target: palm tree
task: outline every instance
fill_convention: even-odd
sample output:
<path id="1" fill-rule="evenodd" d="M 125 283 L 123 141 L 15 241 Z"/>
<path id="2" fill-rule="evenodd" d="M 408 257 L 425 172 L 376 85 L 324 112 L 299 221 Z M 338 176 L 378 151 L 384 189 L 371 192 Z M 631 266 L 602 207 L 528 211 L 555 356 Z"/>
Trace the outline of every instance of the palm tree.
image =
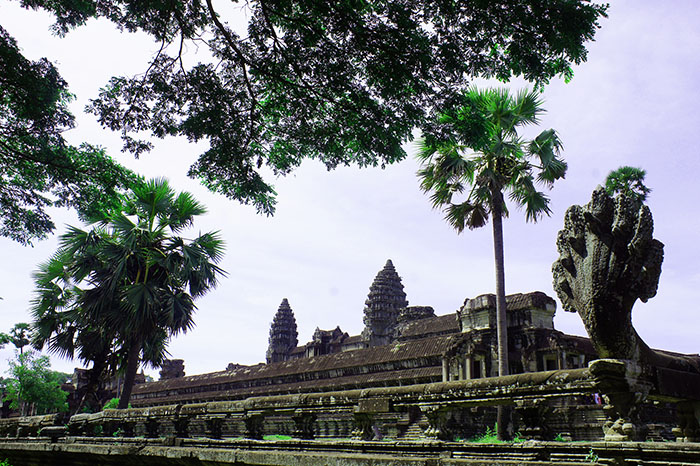
<path id="1" fill-rule="evenodd" d="M 433 207 L 443 209 L 447 221 L 460 233 L 466 228 L 473 229 L 484 226 L 492 218 L 496 280 L 496 316 L 499 376 L 508 375 L 507 331 L 502 219 L 508 215 L 504 194 L 516 205 L 524 209 L 527 220 L 535 222 L 544 215 L 551 214 L 548 197 L 535 188 L 536 182 L 550 188 L 554 181 L 564 177 L 567 167 L 566 163 L 558 157 L 562 146 L 556 132 L 551 129 L 543 131 L 532 140 L 521 139 L 517 130 L 523 126 L 537 124 L 542 113 L 542 102 L 535 91 L 521 91 L 512 96 L 507 89 L 494 89 L 480 90 L 473 88 L 462 95 L 440 115 L 419 143 L 419 158 L 423 165 L 418 173 L 423 191 L 431 194 Z M 505 437 L 506 423 L 499 419 L 499 438 Z"/>
<path id="2" fill-rule="evenodd" d="M 191 329 L 194 324 L 195 299 L 215 287 L 219 276 L 224 273 L 217 265 L 223 254 L 223 243 L 216 233 L 204 233 L 191 240 L 180 237 L 179 233 L 192 225 L 195 216 L 205 213 L 205 208 L 186 192 L 176 195 L 165 180 L 157 179 L 134 186 L 119 207 L 95 220 L 89 232 L 72 226 L 60 239 L 59 252 L 36 275 L 38 293 L 34 306 L 35 326 L 38 330 L 37 344 L 48 341 L 50 348 L 69 356 L 79 346 L 81 359 L 92 361 L 96 374 L 110 367 L 124 371 L 124 387 L 120 398 L 119 409 L 127 407 L 139 365 L 143 362 L 158 366 L 165 357 L 167 343 L 171 337 Z M 41 274 L 53 267 L 53 274 Z"/>
<path id="3" fill-rule="evenodd" d="M 628 166 L 622 166 L 608 174 L 606 178 L 605 187 L 606 192 L 610 195 L 623 194 L 639 201 L 644 202 L 651 191 L 644 183 L 646 171 L 641 168 Z"/>

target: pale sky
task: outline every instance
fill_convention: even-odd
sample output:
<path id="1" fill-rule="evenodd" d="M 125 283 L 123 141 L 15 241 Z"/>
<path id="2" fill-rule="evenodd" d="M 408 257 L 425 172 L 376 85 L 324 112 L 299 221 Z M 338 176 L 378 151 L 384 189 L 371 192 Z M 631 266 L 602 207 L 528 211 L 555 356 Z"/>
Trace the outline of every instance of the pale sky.
<path id="1" fill-rule="evenodd" d="M 222 266 L 229 274 L 214 291 L 197 302 L 196 328 L 170 342 L 171 357 L 184 359 L 187 375 L 224 369 L 229 362 L 252 364 L 264 361 L 270 324 L 282 298 L 288 298 L 297 320 L 300 344 L 309 341 L 315 328 L 330 329 L 338 325 L 351 335 L 361 333 L 364 302 L 373 279 L 388 258 L 393 260 L 411 305 L 431 305 L 439 315 L 456 311 L 466 298 L 495 291 L 490 226 L 456 235 L 420 191 L 415 174 L 418 167 L 413 157 L 384 170 L 344 168 L 328 172 L 318 163 L 308 162 L 288 177 L 274 181 L 280 199 L 274 218 L 258 216 L 253 209 L 210 193 L 185 175 L 188 165 L 206 148 L 175 139 L 155 140 L 155 149 L 138 160 L 121 153 L 118 135 L 102 128 L 81 110 L 111 76 L 141 73 L 156 47 L 146 36 L 118 33 L 109 22 L 93 21 L 62 39 L 49 34 L 50 16 L 21 9 L 16 2 L 0 1 L 0 23 L 15 37 L 27 57 L 35 60 L 45 56 L 55 63 L 77 98 L 72 107 L 78 126 L 65 135 L 73 144 L 85 141 L 106 147 L 114 158 L 147 177 L 166 176 L 177 190 L 189 190 L 210 209 L 195 225 L 198 231 L 220 230 L 228 248 Z M 632 314 L 637 331 L 650 346 L 685 353 L 700 352 L 698 309 L 700 285 L 698 232 L 700 228 L 698 135 L 700 131 L 700 92 L 697 82 L 700 69 L 700 1 L 623 0 L 614 2 L 593 43 L 588 44 L 589 62 L 576 67 L 572 83 L 552 82 L 543 95 L 547 112 L 538 130 L 552 127 L 559 132 L 570 171 L 551 191 L 553 215 L 537 224 L 526 224 L 522 212 L 514 209 L 504 224 L 507 294 L 540 290 L 554 297 L 550 267 L 557 257 L 555 241 L 568 205 L 587 203 L 594 188 L 603 181 L 608 172 L 626 164 L 647 169 L 646 184 L 653 189 L 648 201 L 655 219 L 655 237 L 665 244 L 665 258 L 657 296 L 645 304 L 637 303 Z M 0 238 L 0 331 L 7 331 L 17 322 L 30 321 L 28 310 L 33 290 L 31 272 L 56 249 L 56 235 L 30 248 Z M 555 327 L 569 334 L 586 335 L 579 316 L 557 309 Z M 74 214 L 58 210 L 54 217 L 60 235 L 66 224 L 81 225 Z M 77 363 L 52 356 L 53 369 L 70 372 Z M 0 351 L 0 372 L 4 372 L 14 349 L 9 345 Z M 515 89 L 526 85 L 519 82 L 509 85 Z"/>

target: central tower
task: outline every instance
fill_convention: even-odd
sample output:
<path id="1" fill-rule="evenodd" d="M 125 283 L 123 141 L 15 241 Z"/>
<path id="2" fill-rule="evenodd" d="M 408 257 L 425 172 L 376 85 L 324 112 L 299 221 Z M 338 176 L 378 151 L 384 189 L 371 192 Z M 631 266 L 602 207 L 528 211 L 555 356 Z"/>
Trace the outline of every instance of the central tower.
<path id="1" fill-rule="evenodd" d="M 294 314 L 288 302 L 287 298 L 284 298 L 281 303 L 271 325 L 268 350 L 266 355 L 267 363 L 281 362 L 289 359 L 290 352 L 298 345 L 298 337 L 296 321 Z"/>
<path id="2" fill-rule="evenodd" d="M 362 335 L 363 339 L 368 342 L 369 346 L 377 346 L 389 344 L 393 338 L 393 331 L 396 325 L 400 310 L 408 306 L 408 304 L 401 280 L 395 269 L 391 260 L 387 260 L 385 266 L 376 276 L 372 284 L 365 304 L 363 321 L 365 325 Z"/>

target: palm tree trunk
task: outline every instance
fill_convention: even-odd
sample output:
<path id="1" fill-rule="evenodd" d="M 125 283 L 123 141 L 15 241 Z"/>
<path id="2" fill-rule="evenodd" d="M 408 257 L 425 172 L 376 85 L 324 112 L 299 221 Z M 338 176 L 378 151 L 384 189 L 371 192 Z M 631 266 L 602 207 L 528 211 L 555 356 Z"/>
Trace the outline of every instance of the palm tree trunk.
<path id="1" fill-rule="evenodd" d="M 502 193 L 498 190 L 492 187 L 492 217 L 494 249 L 495 268 L 496 276 L 496 319 L 498 350 L 498 375 L 503 376 L 508 375 L 509 371 L 508 365 L 507 332 L 507 324 L 505 290 L 504 253 L 502 224 L 503 218 L 503 200 Z"/>
<path id="2" fill-rule="evenodd" d="M 138 369 L 140 361 L 140 354 L 142 345 L 140 339 L 136 338 L 131 345 L 127 357 L 127 365 L 123 388 L 119 401 L 118 409 L 123 409 L 127 408 Z"/>
<path id="3" fill-rule="evenodd" d="M 492 186 L 491 191 L 493 236 L 496 279 L 496 325 L 498 352 L 498 376 L 507 376 L 509 372 L 508 361 L 507 326 L 505 286 L 503 231 L 502 227 L 503 219 L 503 199 L 502 192 Z M 508 439 L 508 429 L 511 422 L 511 413 L 507 406 L 499 405 L 497 415 L 497 435 L 500 440 Z"/>
<path id="4" fill-rule="evenodd" d="M 81 413 L 84 407 L 89 401 L 91 397 L 96 403 L 100 401 L 97 395 L 100 381 L 106 365 L 105 358 L 99 357 L 94 360 L 92 369 L 89 370 L 88 383 L 86 384 L 84 392 L 77 407 L 75 412 L 71 414 Z M 98 406 L 96 407 L 100 408 L 103 406 Z"/>

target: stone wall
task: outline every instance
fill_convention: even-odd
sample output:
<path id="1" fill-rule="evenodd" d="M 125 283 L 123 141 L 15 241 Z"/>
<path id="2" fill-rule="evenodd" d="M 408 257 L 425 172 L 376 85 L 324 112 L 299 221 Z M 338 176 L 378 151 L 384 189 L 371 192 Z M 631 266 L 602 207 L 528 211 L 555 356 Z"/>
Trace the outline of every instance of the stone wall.
<path id="1" fill-rule="evenodd" d="M 520 374 L 503 377 L 395 387 L 250 398 L 236 401 L 181 404 L 74 415 L 67 421 L 58 415 L 0 420 L 0 457 L 9 457 L 13 466 L 107 464 L 244 464 L 289 465 L 336 464 L 341 465 L 472 464 L 476 457 L 497 459 L 505 464 L 538 464 L 591 462 L 590 450 L 609 464 L 700 464 L 700 447 L 675 443 L 632 443 L 633 438 L 685 442 L 700 441 L 698 375 L 672 372 L 665 368 L 639 368 L 629 361 L 597 360 L 589 368 Z M 497 405 L 509 405 L 514 411 L 514 430 L 529 441 L 524 444 L 478 447 L 459 441 L 482 433 L 494 424 Z M 279 442 L 259 441 L 269 434 L 294 437 Z M 561 445 L 550 441 L 556 438 L 590 443 Z"/>
<path id="2" fill-rule="evenodd" d="M 495 405 L 511 405 L 516 413 L 514 430 L 531 439 L 548 440 L 558 435 L 574 440 L 594 440 L 603 438 L 604 407 L 595 403 L 596 382 L 587 368 L 513 375 L 505 377 L 406 386 L 307 394 L 255 397 L 243 400 L 172 405 L 122 410 L 106 410 L 98 413 L 74 415 L 67 424 L 67 434 L 75 436 L 114 436 L 154 438 L 162 436 L 209 438 L 243 437 L 257 439 L 268 434 L 281 434 L 304 439 L 319 438 L 353 438 L 367 440 L 378 437 L 408 440 L 469 438 L 482 433 L 495 422 Z M 26 428 L 19 433 L 20 421 L 10 419 L 0 422 L 0 432 L 7 437 L 29 432 Z M 55 418 L 38 418 L 31 433 L 36 435 L 39 429 L 55 422 Z"/>
<path id="3" fill-rule="evenodd" d="M 334 438 L 418 440 L 437 439 L 448 441 L 469 438 L 482 433 L 494 424 L 496 405 L 510 406 L 515 412 L 513 430 L 528 439 L 551 440 L 557 436 L 572 440 L 642 440 L 646 439 L 700 441 L 698 418 L 700 411 L 700 376 L 650 368 L 641 371 L 631 363 L 615 360 L 597 360 L 589 368 L 518 374 L 511 376 L 404 386 L 289 395 L 253 397 L 242 400 L 168 405 L 75 415 L 66 422 L 58 415 L 0 420 L 0 436 L 14 438 L 40 435 L 69 436 L 208 438 L 213 439 L 242 437 L 260 440 L 264 435 L 279 434 L 304 439 Z"/>

